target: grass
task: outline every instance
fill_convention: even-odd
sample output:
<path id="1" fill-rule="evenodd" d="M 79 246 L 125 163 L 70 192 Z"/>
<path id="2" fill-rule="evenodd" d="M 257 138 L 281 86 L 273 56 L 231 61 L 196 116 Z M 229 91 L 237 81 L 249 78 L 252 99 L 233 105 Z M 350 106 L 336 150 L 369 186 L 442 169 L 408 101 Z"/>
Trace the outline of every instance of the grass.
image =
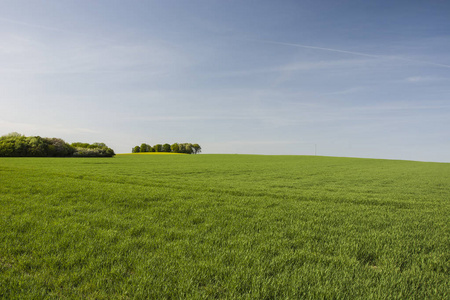
<path id="1" fill-rule="evenodd" d="M 232 299 L 444 299 L 449 297 L 450 243 L 449 217 L 450 213 L 450 164 L 342 158 L 293 156 L 210 155 L 120 155 L 114 158 L 0 158 L 0 298 L 7 299 L 41 298 L 136 299 L 204 299 L 209 298 Z"/>
<path id="2" fill-rule="evenodd" d="M 138 153 L 130 153 L 116 154 L 119 156 L 139 155 L 187 155 L 186 153 L 182 153 L 166 152 L 140 152 Z"/>

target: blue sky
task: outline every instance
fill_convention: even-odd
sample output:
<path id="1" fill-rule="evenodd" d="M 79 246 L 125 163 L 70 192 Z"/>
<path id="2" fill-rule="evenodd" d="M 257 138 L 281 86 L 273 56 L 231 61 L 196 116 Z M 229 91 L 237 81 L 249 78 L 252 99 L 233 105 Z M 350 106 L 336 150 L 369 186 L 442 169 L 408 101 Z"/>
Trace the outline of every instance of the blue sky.
<path id="1" fill-rule="evenodd" d="M 15 131 L 25 134 L 62 138 L 68 142 L 104 142 L 118 153 L 130 152 L 133 145 L 182 142 L 200 143 L 204 153 L 236 153 L 313 155 L 317 144 L 317 155 L 381 158 L 450 162 L 450 1 L 128 1 L 1 1 L 0 7 L 0 135 Z"/>

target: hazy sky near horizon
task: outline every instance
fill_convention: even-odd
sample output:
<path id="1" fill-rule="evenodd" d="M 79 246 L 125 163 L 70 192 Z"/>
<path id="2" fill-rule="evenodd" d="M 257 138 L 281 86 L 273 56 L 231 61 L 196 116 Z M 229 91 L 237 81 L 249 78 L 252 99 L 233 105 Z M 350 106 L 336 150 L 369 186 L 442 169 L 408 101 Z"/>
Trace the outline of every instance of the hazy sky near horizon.
<path id="1" fill-rule="evenodd" d="M 104 142 L 118 153 L 131 152 L 131 148 L 144 142 L 149 144 L 183 142 L 200 143 L 204 153 L 282 154 L 313 155 L 317 144 L 317 155 L 381 158 L 450 162 L 450 1 L 438 0 L 416 1 L 212 1 L 129 1 L 0 1 L 0 135 L 15 131 L 28 135 L 63 138 L 67 142 Z"/>

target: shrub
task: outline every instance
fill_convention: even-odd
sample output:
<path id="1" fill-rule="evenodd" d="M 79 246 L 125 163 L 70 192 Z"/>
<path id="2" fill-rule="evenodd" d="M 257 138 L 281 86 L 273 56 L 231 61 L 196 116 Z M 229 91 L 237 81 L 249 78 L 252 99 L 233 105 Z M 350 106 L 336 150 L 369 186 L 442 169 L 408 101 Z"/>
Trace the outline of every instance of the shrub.
<path id="1" fill-rule="evenodd" d="M 7 135 L 0 137 L 0 156 L 5 157 L 60 157 L 83 156 L 90 156 L 111 157 L 115 155 L 114 151 L 106 146 L 104 143 L 95 143 L 91 145 L 87 143 L 74 143 L 70 145 L 63 140 L 58 138 L 42 138 L 39 136 L 33 136 L 27 137 L 18 133 L 14 132 Z"/>

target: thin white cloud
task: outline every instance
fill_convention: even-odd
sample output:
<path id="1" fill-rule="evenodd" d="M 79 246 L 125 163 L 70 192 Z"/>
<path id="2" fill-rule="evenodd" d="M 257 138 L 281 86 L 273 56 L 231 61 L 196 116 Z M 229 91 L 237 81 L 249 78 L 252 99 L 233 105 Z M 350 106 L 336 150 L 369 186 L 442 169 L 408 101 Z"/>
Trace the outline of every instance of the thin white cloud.
<path id="1" fill-rule="evenodd" d="M 400 110 L 404 111 L 413 110 L 417 110 L 422 111 L 431 109 L 432 110 L 439 110 L 450 109 L 450 104 L 445 102 L 439 101 L 431 101 L 427 104 L 428 103 L 424 103 L 401 101 L 396 101 L 398 102 L 387 103 L 374 105 L 360 106 L 348 108 L 347 110 L 356 111 L 366 111 L 374 114 L 383 112 L 392 111 L 396 111 Z"/>
<path id="2" fill-rule="evenodd" d="M 364 68 L 368 67 L 377 66 L 382 62 L 380 59 L 375 60 L 363 59 L 347 59 L 345 60 L 336 60 L 308 61 L 304 61 L 291 63 L 279 66 L 262 68 L 252 69 L 245 69 L 241 70 L 229 71 L 212 74 L 212 76 L 217 77 L 229 77 L 252 76 L 261 74 L 274 73 L 286 72 L 305 71 L 331 69 L 360 68 Z"/>
<path id="3" fill-rule="evenodd" d="M 371 64 L 379 63 L 379 61 L 363 60 L 358 60 L 352 59 L 354 60 L 332 60 L 328 61 L 304 62 L 297 62 L 286 65 L 281 67 L 276 70 L 281 71 L 294 71 L 307 70 L 305 71 L 314 70 L 324 69 L 339 68 L 348 68 L 365 67 Z"/>
<path id="4" fill-rule="evenodd" d="M 294 43 L 289 43 L 273 41 L 265 40 L 249 40 L 251 41 L 271 44 L 287 46 L 301 48 L 317 50 L 346 54 L 375 58 L 379 58 L 390 59 L 400 60 L 417 63 L 430 65 L 447 68 L 450 68 L 450 65 L 419 60 L 398 56 L 392 56 L 378 55 L 360 52 L 350 51 L 332 48 L 320 47 L 313 46 Z"/>
<path id="5" fill-rule="evenodd" d="M 445 81 L 449 81 L 450 79 L 450 78 L 440 77 L 419 76 L 413 76 L 405 79 L 405 81 L 414 83 L 425 82 L 432 82 Z"/>
<path id="6" fill-rule="evenodd" d="M 254 40 L 254 41 L 273 44 L 280 45 L 297 47 L 298 48 L 302 48 L 318 50 L 341 53 L 346 54 L 350 54 L 360 56 L 371 57 L 375 58 L 379 58 L 382 56 L 370 54 L 358 52 L 349 51 L 330 48 L 312 46 L 300 44 L 288 43 L 272 41 L 264 40 Z"/>

